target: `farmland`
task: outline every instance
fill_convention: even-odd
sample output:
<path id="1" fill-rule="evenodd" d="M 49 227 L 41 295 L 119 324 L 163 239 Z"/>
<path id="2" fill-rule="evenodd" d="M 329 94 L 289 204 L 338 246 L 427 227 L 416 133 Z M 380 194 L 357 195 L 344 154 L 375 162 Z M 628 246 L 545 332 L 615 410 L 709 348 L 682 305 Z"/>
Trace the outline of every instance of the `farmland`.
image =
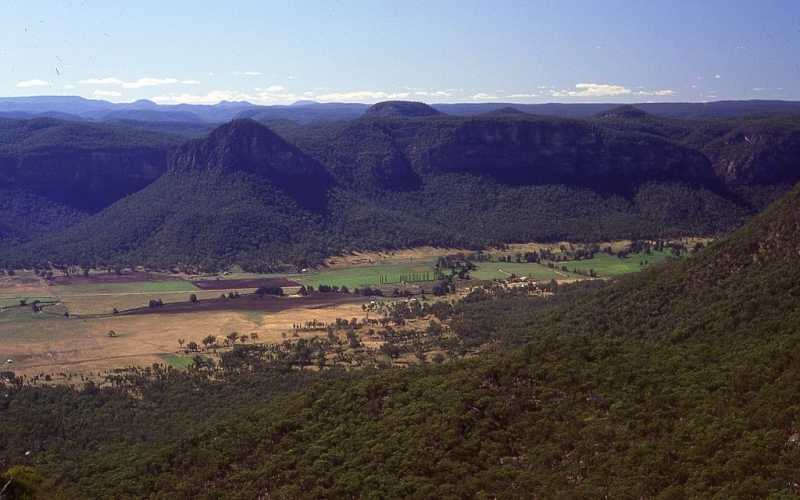
<path id="1" fill-rule="evenodd" d="M 279 344 L 288 336 L 313 337 L 315 332 L 298 332 L 296 326 L 311 321 L 329 325 L 339 318 L 362 320 L 370 315 L 361 306 L 371 300 L 353 293 L 320 293 L 283 297 L 253 295 L 257 287 L 282 286 L 287 294 L 299 292 L 301 285 L 318 289 L 321 285 L 347 287 L 351 291 L 366 286 L 382 288 L 389 297 L 398 286 L 414 294 L 431 294 L 436 281 L 420 281 L 403 285 L 413 276 L 424 279 L 432 277 L 439 257 L 454 254 L 454 249 L 422 248 L 389 253 L 355 254 L 333 257 L 323 267 L 289 275 L 255 275 L 233 271 L 219 276 L 203 278 L 181 275 L 127 271 L 119 275 L 93 270 L 86 276 L 61 276 L 47 279 L 29 270 L 18 271 L 12 276 L 3 276 L 0 287 L 0 356 L 14 372 L 28 376 L 49 375 L 52 380 L 70 380 L 127 366 L 146 366 L 165 362 L 184 369 L 194 353 L 187 352 L 186 345 L 192 342 L 198 345 L 210 335 L 221 341 L 233 332 L 243 335 L 257 334 L 258 343 Z M 533 263 L 515 262 L 515 256 L 534 250 L 555 250 L 554 258 L 561 258 L 557 245 L 529 245 L 511 246 L 484 256 L 460 287 L 506 279 L 511 275 L 531 277 L 535 281 L 565 281 L 584 279 L 590 268 L 601 278 L 634 271 L 667 258 L 671 253 L 664 250 L 624 257 L 599 253 L 589 260 Z M 627 241 L 613 244 L 614 250 L 625 248 Z"/>

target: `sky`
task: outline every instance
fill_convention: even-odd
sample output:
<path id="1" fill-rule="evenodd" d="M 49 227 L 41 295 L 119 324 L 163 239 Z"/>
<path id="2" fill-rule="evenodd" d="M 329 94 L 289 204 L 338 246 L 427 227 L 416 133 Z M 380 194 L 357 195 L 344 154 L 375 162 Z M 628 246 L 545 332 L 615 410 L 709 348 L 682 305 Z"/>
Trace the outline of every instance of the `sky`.
<path id="1" fill-rule="evenodd" d="M 429 103 L 480 102 L 535 103 L 558 102 L 695 102 L 760 99 L 800 100 L 800 0 L 525 0 L 397 0 L 393 1 L 313 0 L 262 1 L 152 0 L 100 1 L 42 0 L 0 0 L 0 97 L 51 95 L 73 95 L 119 103 L 148 99 L 160 104 L 214 104 L 224 100 L 266 105 L 290 104 L 299 100 L 373 103 L 388 100 L 409 100 Z"/>

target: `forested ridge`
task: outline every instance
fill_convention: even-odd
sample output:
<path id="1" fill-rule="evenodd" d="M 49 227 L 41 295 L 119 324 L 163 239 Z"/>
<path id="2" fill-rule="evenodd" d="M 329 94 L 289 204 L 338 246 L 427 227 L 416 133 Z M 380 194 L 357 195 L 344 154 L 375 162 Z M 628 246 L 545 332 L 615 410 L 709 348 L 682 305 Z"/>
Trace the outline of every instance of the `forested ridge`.
<path id="1" fill-rule="evenodd" d="M 302 371 L 255 356 L 255 346 L 236 348 L 215 367 L 203 365 L 184 373 L 158 366 L 111 374 L 102 388 L 90 382 L 82 389 L 32 386 L 6 372 L 0 402 L 0 461 L 4 469 L 21 468 L 42 481 L 41 494 L 65 498 L 493 498 L 786 498 L 797 494 L 800 465 L 800 406 L 795 395 L 800 382 L 796 347 L 800 330 L 800 186 L 745 226 L 690 258 L 654 266 L 606 285 L 597 283 L 558 290 L 550 299 L 478 292 L 456 306 L 449 324 L 459 339 L 478 338 L 495 346 L 493 355 L 387 371 Z"/>
<path id="2" fill-rule="evenodd" d="M 27 189 L 52 204 L 93 215 L 87 220 L 70 216 L 44 230 L 34 206 L 0 242 L 3 267 L 42 266 L 46 263 L 212 270 L 236 264 L 255 272 L 315 265 L 326 255 L 358 250 L 380 250 L 426 245 L 472 248 L 526 241 L 594 241 L 724 235 L 742 224 L 800 179 L 800 114 L 687 120 L 659 117 L 629 106 L 607 109 L 593 117 L 580 119 L 531 115 L 507 108 L 476 116 L 447 116 L 421 103 L 388 102 L 377 105 L 356 120 L 298 124 L 282 121 L 266 125 L 247 119 L 226 123 L 199 140 L 119 123 L 87 124 L 47 119 L 5 120 L 0 172 L 9 181 L 9 193 Z"/>

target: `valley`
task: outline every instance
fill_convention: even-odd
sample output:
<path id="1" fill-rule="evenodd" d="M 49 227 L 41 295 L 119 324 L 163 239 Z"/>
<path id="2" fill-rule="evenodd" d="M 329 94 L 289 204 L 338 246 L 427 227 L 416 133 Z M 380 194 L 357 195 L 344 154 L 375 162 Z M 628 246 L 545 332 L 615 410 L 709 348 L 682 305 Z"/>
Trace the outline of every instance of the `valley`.
<path id="1" fill-rule="evenodd" d="M 420 103 L 386 102 L 369 107 L 307 108 L 292 122 L 240 105 L 195 110 L 225 116 L 220 122 L 156 120 L 178 115 L 145 102 L 68 121 L 45 116 L 0 118 L 0 473 L 15 486 L 22 471 L 35 498 L 521 498 L 787 498 L 799 489 L 793 475 L 800 466 L 800 407 L 797 403 L 799 313 L 800 114 L 772 103 L 588 106 L 547 117 L 511 107 L 439 109 Z M 341 120 L 314 120 L 347 112 Z"/>
<path id="2" fill-rule="evenodd" d="M 324 328 L 299 333 L 295 326 L 314 321 L 324 325 L 335 324 L 337 318 L 366 320 L 372 312 L 361 305 L 388 304 L 413 297 L 426 301 L 453 300 L 462 297 L 475 287 L 497 288 L 514 276 L 525 278 L 519 285 L 551 282 L 565 283 L 590 278 L 610 278 L 639 270 L 675 256 L 670 247 L 620 256 L 618 252 L 630 252 L 632 241 L 603 244 L 606 250 L 577 261 L 571 252 L 600 245 L 544 244 L 515 244 L 478 253 L 461 250 L 429 247 L 396 251 L 342 255 L 326 259 L 322 267 L 295 274 L 261 275 L 237 271 L 198 276 L 128 270 L 119 274 L 94 269 L 85 274 L 76 268 L 68 276 L 58 271 L 49 279 L 43 271 L 18 270 L 0 282 L 0 336 L 3 340 L 0 356 L 14 372 L 30 379 L 77 383 L 92 379 L 102 383 L 102 375 L 124 366 L 147 366 L 165 362 L 184 368 L 198 354 L 219 362 L 218 352 L 232 348 L 224 339 L 233 332 L 257 337 L 244 343 L 279 345 L 287 339 L 313 338 L 324 333 Z M 463 263 L 472 262 L 475 266 L 464 279 L 455 278 L 454 291 L 434 293 L 446 280 L 437 277 L 437 262 L 448 255 L 462 255 Z M 279 287 L 287 297 L 255 294 L 258 287 Z M 682 247 L 684 256 L 701 240 L 690 239 L 666 244 Z M 554 259 L 543 262 L 524 262 L 524 255 L 541 254 Z M 201 342 L 211 334 L 217 340 L 214 348 Z M 365 287 L 380 295 L 360 295 Z M 187 347 L 192 341 L 202 349 L 189 351 Z M 335 287 L 335 292 L 320 292 L 320 287 Z M 372 346 L 377 352 L 385 342 L 372 342 Z M 297 296 L 302 286 L 312 292 Z M 414 329 L 424 330 L 428 324 L 418 323 Z M 386 308 L 376 315 L 387 318 Z M 383 358 L 375 353 L 371 362 Z M 161 305 L 151 307 L 153 300 Z"/>

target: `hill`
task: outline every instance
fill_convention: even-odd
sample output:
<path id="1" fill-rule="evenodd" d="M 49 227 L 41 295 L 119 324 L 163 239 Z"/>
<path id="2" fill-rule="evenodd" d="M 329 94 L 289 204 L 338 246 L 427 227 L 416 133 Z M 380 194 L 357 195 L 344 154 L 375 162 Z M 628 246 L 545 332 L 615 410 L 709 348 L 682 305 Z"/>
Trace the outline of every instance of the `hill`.
<path id="1" fill-rule="evenodd" d="M 419 102 L 397 101 L 386 101 L 371 106 L 364 111 L 364 116 L 369 117 L 399 118 L 410 117 L 437 116 L 442 114 L 434 108 L 424 103 Z"/>
<path id="2" fill-rule="evenodd" d="M 783 498 L 797 491 L 794 475 L 800 464 L 797 352 L 800 307 L 800 186 L 745 227 L 689 259 L 658 266 L 603 287 L 591 287 L 564 303 L 542 308 L 545 298 L 516 298 L 479 292 L 459 304 L 450 325 L 460 338 L 480 331 L 496 341 L 499 351 L 483 357 L 371 374 L 288 370 L 279 362 L 260 361 L 256 349 L 240 349 L 217 369 L 197 368 L 185 374 L 156 367 L 113 378 L 116 388 L 88 384 L 82 392 L 65 387 L 30 387 L 7 375 L 0 404 L 0 453 L 8 466 L 31 465 L 52 482 L 49 488 L 79 497 L 306 498 L 466 498 L 485 497 L 598 498 Z"/>

